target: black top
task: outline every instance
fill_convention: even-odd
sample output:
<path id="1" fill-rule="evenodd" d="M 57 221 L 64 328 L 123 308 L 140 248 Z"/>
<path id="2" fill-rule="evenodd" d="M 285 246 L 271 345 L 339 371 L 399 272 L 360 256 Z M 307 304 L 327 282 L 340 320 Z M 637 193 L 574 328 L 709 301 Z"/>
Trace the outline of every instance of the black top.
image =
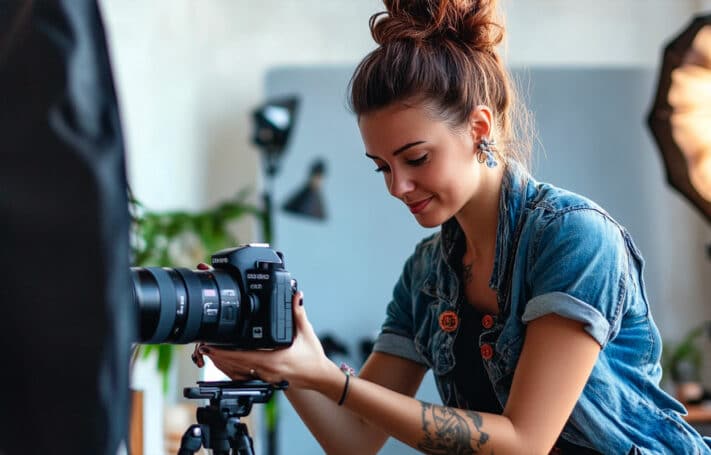
<path id="1" fill-rule="evenodd" d="M 496 414 L 501 414 L 503 409 L 496 396 L 491 382 L 485 369 L 480 352 L 479 339 L 482 329 L 482 319 L 484 315 L 464 300 L 460 308 L 460 321 L 461 326 L 455 342 L 454 350 L 457 361 L 454 371 L 455 390 L 459 391 L 455 397 L 457 401 L 456 405 L 461 408 Z"/>

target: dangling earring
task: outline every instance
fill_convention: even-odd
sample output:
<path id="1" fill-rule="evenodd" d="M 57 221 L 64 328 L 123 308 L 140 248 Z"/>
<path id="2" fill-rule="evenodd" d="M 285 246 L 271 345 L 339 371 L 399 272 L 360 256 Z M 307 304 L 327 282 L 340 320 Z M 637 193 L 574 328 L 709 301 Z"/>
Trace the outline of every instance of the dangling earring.
<path id="1" fill-rule="evenodd" d="M 498 163 L 495 158 L 494 151 L 495 153 L 495 140 L 489 140 L 486 138 L 481 138 L 480 142 L 478 145 L 479 151 L 477 154 L 477 161 L 480 163 L 485 163 L 487 167 L 491 168 L 496 167 Z"/>

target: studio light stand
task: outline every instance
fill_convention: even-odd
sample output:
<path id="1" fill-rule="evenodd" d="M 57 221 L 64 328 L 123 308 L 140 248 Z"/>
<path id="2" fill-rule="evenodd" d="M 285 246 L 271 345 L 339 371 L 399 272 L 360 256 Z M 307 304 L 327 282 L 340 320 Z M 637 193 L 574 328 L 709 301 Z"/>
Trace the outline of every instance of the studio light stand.
<path id="1" fill-rule="evenodd" d="M 268 100 L 252 111 L 253 129 L 252 143 L 260 149 L 265 179 L 262 197 L 263 206 L 262 221 L 262 241 L 271 245 L 275 244 L 274 226 L 273 186 L 275 178 L 279 172 L 282 160 L 287 148 L 292 131 L 295 125 L 300 103 L 299 97 L 292 95 Z M 311 219 L 324 221 L 326 214 L 320 191 L 326 168 L 324 160 L 316 160 L 312 165 L 307 183 L 299 189 L 297 194 L 290 197 L 282 208 L 287 212 Z M 265 406 L 265 455 L 279 455 L 278 442 L 279 401 L 275 399 Z"/>

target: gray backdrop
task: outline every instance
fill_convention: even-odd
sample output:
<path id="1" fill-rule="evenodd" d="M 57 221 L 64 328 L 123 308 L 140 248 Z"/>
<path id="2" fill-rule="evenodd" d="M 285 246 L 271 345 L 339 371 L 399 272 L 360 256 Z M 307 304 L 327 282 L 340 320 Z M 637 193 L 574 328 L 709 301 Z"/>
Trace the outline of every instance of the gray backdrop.
<path id="1" fill-rule="evenodd" d="M 310 320 L 319 334 L 333 333 L 350 347 L 350 363 L 360 365 L 359 341 L 374 337 L 383 319 L 392 288 L 404 262 L 419 239 L 431 232 L 418 226 L 406 207 L 388 194 L 381 175 L 373 172 L 374 164 L 364 156 L 364 150 L 353 115 L 346 108 L 346 89 L 353 66 L 275 68 L 266 76 L 267 97 L 298 93 L 302 102 L 292 140 L 275 183 L 275 246 L 285 252 L 288 270 L 298 279 Z M 664 335 L 677 339 L 679 330 L 689 328 L 700 308 L 705 307 L 711 290 L 703 278 L 711 276 L 711 268 L 703 253 L 704 223 L 691 207 L 665 185 L 661 163 L 643 121 L 652 98 L 657 73 L 646 69 L 533 69 L 515 72 L 528 97 L 527 105 L 534 115 L 539 138 L 535 144 L 534 175 L 540 180 L 548 181 L 593 198 L 629 229 L 647 259 L 646 280 L 656 318 Z M 312 160 L 318 156 L 327 159 L 327 172 L 324 187 L 329 220 L 323 224 L 278 211 L 278 205 L 304 182 Z M 281 454 L 311 454 L 323 452 L 283 397 L 281 401 L 280 438 Z M 440 403 L 432 378 L 429 373 L 417 397 L 424 400 Z M 396 454 L 415 452 L 392 439 L 381 453 Z"/>

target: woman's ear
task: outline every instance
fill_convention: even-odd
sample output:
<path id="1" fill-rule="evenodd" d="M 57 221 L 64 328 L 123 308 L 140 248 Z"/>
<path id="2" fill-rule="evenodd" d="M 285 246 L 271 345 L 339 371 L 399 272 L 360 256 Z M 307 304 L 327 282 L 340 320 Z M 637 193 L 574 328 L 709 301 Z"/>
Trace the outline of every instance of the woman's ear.
<path id="1" fill-rule="evenodd" d="M 469 129 L 472 135 L 473 140 L 478 143 L 482 137 L 491 138 L 492 134 L 492 121 L 493 115 L 491 110 L 488 106 L 480 105 L 474 108 L 470 114 L 469 119 Z"/>

